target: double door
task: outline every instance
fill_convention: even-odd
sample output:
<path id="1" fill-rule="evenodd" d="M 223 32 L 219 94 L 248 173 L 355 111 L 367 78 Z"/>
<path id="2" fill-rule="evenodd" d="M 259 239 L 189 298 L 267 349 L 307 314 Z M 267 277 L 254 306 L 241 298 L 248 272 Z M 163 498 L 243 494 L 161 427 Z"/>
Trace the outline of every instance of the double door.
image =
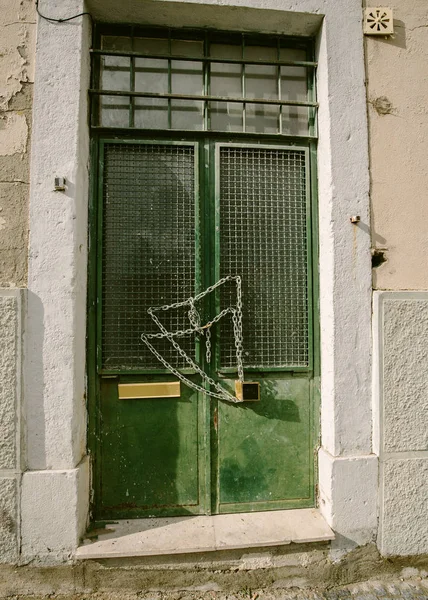
<path id="1" fill-rule="evenodd" d="M 93 311 L 94 315 L 91 413 L 94 472 L 94 511 L 96 519 L 109 519 L 253 511 L 314 506 L 314 452 L 316 441 L 317 354 L 313 293 L 313 265 L 309 152 L 307 147 L 206 139 L 194 140 L 99 140 L 96 210 Z M 234 395 L 237 376 L 236 333 L 229 313 L 210 328 L 211 352 L 207 352 L 207 332 L 174 336 L 182 351 L 181 355 L 168 338 L 151 338 L 157 356 L 142 342 L 141 335 L 160 332 L 147 310 L 152 307 L 171 307 L 157 313 L 167 331 L 176 333 L 190 329 L 188 307 L 171 306 L 195 296 L 228 275 L 242 278 L 242 337 L 245 380 L 260 383 L 260 400 L 237 403 L 212 397 L 194 387 L 211 388 L 186 359 L 196 362 L 206 374 Z M 202 325 L 228 307 L 236 307 L 236 282 L 228 281 L 196 302 Z M 167 366 L 179 371 L 191 384 L 180 382 Z"/>

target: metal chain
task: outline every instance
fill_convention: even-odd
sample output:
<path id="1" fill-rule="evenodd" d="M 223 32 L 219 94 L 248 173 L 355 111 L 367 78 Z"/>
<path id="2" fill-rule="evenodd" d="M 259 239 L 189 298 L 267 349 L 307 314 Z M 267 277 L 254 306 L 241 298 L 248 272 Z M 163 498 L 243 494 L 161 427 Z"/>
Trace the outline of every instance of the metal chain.
<path id="1" fill-rule="evenodd" d="M 243 342 L 242 327 L 242 288 L 240 276 L 226 276 L 193 298 L 189 298 L 184 301 L 156 307 L 150 307 L 147 312 L 159 329 L 161 333 L 149 334 L 142 334 L 141 339 L 166 369 L 170 371 L 189 387 L 195 390 L 206 394 L 211 397 L 218 398 L 235 403 L 242 402 L 207 375 L 185 352 L 173 338 L 197 333 L 205 336 L 206 360 L 209 365 L 211 358 L 211 332 L 210 328 L 229 312 L 232 316 L 237 361 L 238 377 L 241 382 L 244 378 L 242 359 L 242 346 Z M 196 302 L 200 300 L 228 281 L 236 281 L 237 299 L 236 307 L 229 307 L 223 310 L 210 321 L 201 327 L 201 317 L 195 306 Z M 186 378 L 183 374 L 164 359 L 151 343 L 150 339 L 164 339 L 165 337 L 179 354 L 201 377 L 204 383 L 216 389 L 216 393 L 199 385 Z M 155 313 L 185 306 L 189 306 L 188 317 L 193 328 L 172 332 L 167 331 Z"/>
<path id="2" fill-rule="evenodd" d="M 208 328 L 205 333 L 205 340 L 206 356 L 206 360 L 207 364 L 211 364 L 211 330 L 212 329 Z"/>

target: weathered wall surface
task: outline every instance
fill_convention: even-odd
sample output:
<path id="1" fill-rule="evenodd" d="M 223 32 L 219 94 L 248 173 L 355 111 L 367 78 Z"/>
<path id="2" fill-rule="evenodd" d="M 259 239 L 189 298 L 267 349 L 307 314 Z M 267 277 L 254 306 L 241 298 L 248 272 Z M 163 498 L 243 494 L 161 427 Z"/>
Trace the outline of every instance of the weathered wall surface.
<path id="1" fill-rule="evenodd" d="M 19 492 L 21 464 L 20 442 L 21 434 L 20 428 L 21 384 L 22 310 L 23 291 L 15 289 L 9 290 L 0 290 L 0 438 L 0 562 L 13 562 L 17 560 L 19 549 L 20 524 L 19 513 Z"/>
<path id="2" fill-rule="evenodd" d="M 27 278 L 28 212 L 29 182 L 29 145 L 31 121 L 35 33 L 36 21 L 33 0 L 2 0 L 0 11 L 0 562 L 16 562 L 19 556 L 20 524 L 20 487 L 22 463 L 21 454 L 21 400 L 22 312 L 24 293 L 20 288 L 25 287 Z"/>
<path id="3" fill-rule="evenodd" d="M 35 32 L 36 23 L 34 4 L 33 0 L 3 0 L 1 4 L 0 17 L 0 287 L 22 287 L 26 285 L 27 267 L 28 210 L 29 176 L 29 143 L 31 124 Z"/>
<path id="4" fill-rule="evenodd" d="M 427 553 L 428 547 L 428 420 L 426 405 L 428 386 L 428 292 L 376 292 L 374 306 L 375 361 L 378 366 L 375 390 L 379 411 L 377 417 L 379 437 L 378 442 L 380 461 L 380 517 L 378 541 L 381 552 L 385 555 L 406 555 Z"/>
<path id="5" fill-rule="evenodd" d="M 428 293 L 423 291 L 428 289 L 428 201 L 428 166 L 426 145 L 428 137 L 428 5 L 426 0 L 392 0 L 385 4 L 394 10 L 394 35 L 387 37 L 365 37 L 367 91 L 369 125 L 372 225 L 372 247 L 384 253 L 373 272 L 374 289 L 392 291 L 374 292 L 374 375 L 375 447 L 380 457 L 379 529 L 378 542 L 382 554 L 419 554 L 428 551 L 428 432 L 426 401 L 428 390 Z M 376 5 L 364 0 L 366 7 Z"/>
<path id="6" fill-rule="evenodd" d="M 394 35 L 388 38 L 380 37 L 365 37 L 366 52 L 368 108 L 370 139 L 371 170 L 372 230 L 373 247 L 385 249 L 386 261 L 374 270 L 374 287 L 378 289 L 428 289 L 427 257 L 428 253 L 428 204 L 427 200 L 428 180 L 427 142 L 428 136 L 428 78 L 427 74 L 428 50 L 428 5 L 426 0 L 391 0 L 385 4 L 394 10 Z M 365 0 L 367 7 L 377 5 Z"/>

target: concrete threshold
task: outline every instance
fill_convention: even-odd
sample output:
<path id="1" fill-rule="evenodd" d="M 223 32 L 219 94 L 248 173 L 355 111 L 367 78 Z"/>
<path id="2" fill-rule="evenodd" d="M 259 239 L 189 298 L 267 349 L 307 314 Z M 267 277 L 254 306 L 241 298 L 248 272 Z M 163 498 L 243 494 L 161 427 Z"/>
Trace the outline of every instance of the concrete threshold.
<path id="1" fill-rule="evenodd" d="M 193 516 L 128 520 L 120 520 L 100 531 L 96 540 L 85 539 L 77 550 L 75 559 L 97 559 L 131 557 L 194 553 L 245 548 L 280 546 L 292 543 L 324 542 L 334 539 L 333 532 L 316 509 L 299 509 L 206 516 Z"/>

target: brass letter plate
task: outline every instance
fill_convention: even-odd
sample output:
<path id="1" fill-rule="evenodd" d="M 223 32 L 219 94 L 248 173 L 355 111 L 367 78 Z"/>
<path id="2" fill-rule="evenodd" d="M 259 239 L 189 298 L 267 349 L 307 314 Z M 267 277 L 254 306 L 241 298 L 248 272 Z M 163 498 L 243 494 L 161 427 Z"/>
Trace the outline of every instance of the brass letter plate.
<path id="1" fill-rule="evenodd" d="M 259 382 L 247 382 L 235 381 L 235 394 L 238 399 L 244 402 L 255 401 L 260 401 L 260 386 Z"/>
<path id="2" fill-rule="evenodd" d="M 156 398 L 176 398 L 180 397 L 180 381 L 175 381 L 171 382 L 162 382 L 118 384 L 118 391 L 119 399 L 133 399 Z"/>

